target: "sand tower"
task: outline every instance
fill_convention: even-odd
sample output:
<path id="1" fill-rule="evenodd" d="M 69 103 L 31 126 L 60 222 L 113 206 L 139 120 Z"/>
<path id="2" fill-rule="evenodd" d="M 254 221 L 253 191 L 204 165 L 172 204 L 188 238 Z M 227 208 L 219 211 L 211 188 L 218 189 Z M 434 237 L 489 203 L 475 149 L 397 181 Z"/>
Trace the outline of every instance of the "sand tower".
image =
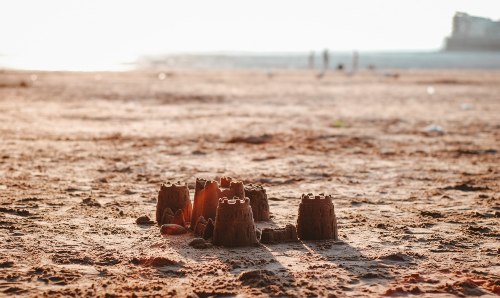
<path id="1" fill-rule="evenodd" d="M 191 221 L 190 222 L 191 229 L 195 229 L 196 224 L 200 216 L 202 216 L 201 211 L 202 213 L 204 202 L 204 190 L 207 180 L 199 178 L 196 178 L 195 188 L 195 192 L 193 206 Z"/>
<path id="2" fill-rule="evenodd" d="M 206 181 L 202 189 L 198 190 L 201 186 L 203 180 L 199 179 L 196 186 L 195 201 L 194 203 L 195 207 L 193 211 L 194 216 L 191 220 L 191 228 L 195 229 L 196 222 L 197 222 L 200 216 L 203 216 L 206 221 L 210 219 L 215 220 L 216 213 L 218 202 L 221 192 L 217 181 Z"/>
<path id="3" fill-rule="evenodd" d="M 331 196 L 322 194 L 315 196 L 311 193 L 307 195 L 302 194 L 301 201 L 299 205 L 299 211 L 297 223 L 297 231 L 298 237 L 302 240 L 312 240 L 331 239 L 338 240 L 337 222 Z"/>
<path id="4" fill-rule="evenodd" d="M 220 189 L 221 191 L 220 198 L 225 198 L 223 197 L 230 198 L 237 197 L 240 199 L 244 199 L 245 197 L 245 192 L 243 182 L 234 180 L 233 178 L 229 177 L 221 177 L 220 182 Z"/>
<path id="5" fill-rule="evenodd" d="M 250 199 L 250 203 L 255 221 L 268 221 L 270 218 L 268 199 L 266 191 L 262 186 L 250 184 L 244 187 L 244 195 Z"/>
<path id="6" fill-rule="evenodd" d="M 212 219 L 206 220 L 205 220 L 203 216 L 200 216 L 196 224 L 195 225 L 193 230 L 195 235 L 203 238 L 207 240 L 213 237 L 214 227 L 214 223 Z"/>
<path id="7" fill-rule="evenodd" d="M 203 236 L 206 228 L 206 226 L 208 223 L 203 216 L 200 216 L 196 222 L 195 225 L 192 226 L 193 231 L 196 236 Z"/>
<path id="8" fill-rule="evenodd" d="M 231 247 L 238 246 L 249 246 L 258 243 L 256 235 L 255 226 L 249 199 L 246 197 L 243 201 L 235 196 L 231 201 L 226 198 L 220 199 L 218 205 L 213 237 L 213 244 Z"/>
<path id="9" fill-rule="evenodd" d="M 162 184 L 159 192 L 158 197 L 156 211 L 156 220 L 159 225 L 171 223 L 176 213 L 181 210 L 184 220 L 190 221 L 191 217 L 192 207 L 191 202 L 189 196 L 189 190 L 187 185 L 181 185 L 179 182 L 172 184 L 169 182 L 166 184 Z"/>
<path id="10" fill-rule="evenodd" d="M 233 180 L 233 178 L 229 176 L 222 176 L 224 177 L 220 177 L 219 182 L 220 180 L 220 187 L 223 188 L 229 188 L 230 184 Z"/>

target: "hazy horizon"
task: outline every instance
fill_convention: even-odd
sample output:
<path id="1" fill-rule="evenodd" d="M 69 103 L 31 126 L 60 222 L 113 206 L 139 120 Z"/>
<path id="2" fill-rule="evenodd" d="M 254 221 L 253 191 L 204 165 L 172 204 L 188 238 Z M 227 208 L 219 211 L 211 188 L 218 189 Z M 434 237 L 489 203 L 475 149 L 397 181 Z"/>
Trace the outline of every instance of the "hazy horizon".
<path id="1" fill-rule="evenodd" d="M 135 61 L 139 56 L 187 53 L 302 53 L 326 48 L 338 52 L 358 51 L 373 52 L 401 51 L 406 52 L 437 51 L 442 47 L 444 38 L 451 33 L 453 15 L 457 11 L 496 19 L 500 18 L 500 2 L 489 0 L 474 1 L 458 0 L 433 1 L 429 0 L 413 1 L 386 0 L 374 2 L 357 0 L 345 2 L 313 1 L 280 1 L 266 2 L 262 1 L 244 2 L 221 0 L 208 3 L 199 1 L 165 2 L 157 0 L 141 1 L 76 1 L 54 0 L 45 1 L 22 0 L 1 5 L 0 13 L 0 53 L 3 64 L 11 67 L 41 69 L 105 69 L 111 65 Z"/>

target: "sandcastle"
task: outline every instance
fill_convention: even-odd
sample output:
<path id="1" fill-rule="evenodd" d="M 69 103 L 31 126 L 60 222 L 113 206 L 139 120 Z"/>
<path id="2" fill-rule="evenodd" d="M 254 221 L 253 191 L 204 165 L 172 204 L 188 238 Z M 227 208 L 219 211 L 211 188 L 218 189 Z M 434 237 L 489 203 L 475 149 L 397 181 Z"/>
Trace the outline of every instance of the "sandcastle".
<path id="1" fill-rule="evenodd" d="M 258 242 L 256 235 L 255 225 L 249 198 L 241 199 L 234 196 L 232 200 L 225 198 L 219 200 L 215 222 L 215 227 L 213 237 L 213 244 L 231 247 L 238 246 L 247 246 L 257 244 Z"/>
<path id="2" fill-rule="evenodd" d="M 296 228 L 293 224 L 289 224 L 282 228 L 266 228 L 262 230 L 260 242 L 264 244 L 291 242 L 299 241 L 297 234 Z"/>
<path id="3" fill-rule="evenodd" d="M 314 240 L 331 239 L 338 240 L 337 222 L 331 196 L 322 194 L 315 196 L 310 193 L 306 195 L 304 193 L 301 198 L 301 202 L 299 205 L 299 211 L 297 223 L 297 231 L 298 237 L 302 240 Z"/>
<path id="4" fill-rule="evenodd" d="M 161 185 L 158 197 L 156 211 L 156 220 L 159 225 L 172 223 L 175 221 L 176 224 L 182 223 L 191 219 L 192 206 L 189 195 L 189 190 L 187 185 L 183 185 L 179 182 L 173 184 L 169 183 Z"/>
<path id="5" fill-rule="evenodd" d="M 159 225 L 169 224 L 180 229 L 189 225 L 194 234 L 207 240 L 211 240 L 213 244 L 230 247 L 256 245 L 258 241 L 255 221 L 262 220 L 269 220 L 269 206 L 265 189 L 261 186 L 253 185 L 244 186 L 244 184 L 229 177 L 223 177 L 218 181 L 212 180 L 196 179 L 194 199 L 194 208 L 191 204 L 188 187 L 179 183 L 162 184 L 158 196 L 156 218 Z M 261 231 L 260 242 L 267 244 L 288 242 L 302 240 L 338 239 L 337 224 L 334 207 L 331 196 L 307 194 L 301 197 L 297 225 L 288 224 L 283 228 L 266 228 Z"/>
<path id="6" fill-rule="evenodd" d="M 196 182 L 195 189 L 194 206 L 191 219 L 190 220 L 192 229 L 194 228 L 199 217 L 202 216 L 207 220 L 211 219 L 215 220 L 218 202 L 220 198 L 227 197 L 237 197 L 241 199 L 245 198 L 244 186 L 242 182 L 238 181 L 233 181 L 233 179 L 229 177 L 222 177 L 220 180 L 220 184 L 216 181 L 209 181 L 202 179 L 197 179 Z"/>

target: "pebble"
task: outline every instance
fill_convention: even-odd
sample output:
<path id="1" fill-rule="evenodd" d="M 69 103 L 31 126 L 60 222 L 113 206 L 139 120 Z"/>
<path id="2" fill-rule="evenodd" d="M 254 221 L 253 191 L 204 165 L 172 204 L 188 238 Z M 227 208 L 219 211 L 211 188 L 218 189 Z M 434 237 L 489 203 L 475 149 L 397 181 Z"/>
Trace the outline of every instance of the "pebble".
<path id="1" fill-rule="evenodd" d="M 136 220 L 136 224 L 141 225 L 151 225 L 155 223 L 146 215 L 144 215 L 139 217 Z"/>
<path id="2" fill-rule="evenodd" d="M 160 231 L 162 235 L 178 235 L 187 233 L 187 232 L 186 228 L 176 224 L 164 224 L 163 226 L 162 224 Z"/>
<path id="3" fill-rule="evenodd" d="M 208 242 L 202 238 L 195 238 L 189 242 L 189 246 L 193 247 L 197 249 L 204 249 L 212 246 L 211 243 Z"/>

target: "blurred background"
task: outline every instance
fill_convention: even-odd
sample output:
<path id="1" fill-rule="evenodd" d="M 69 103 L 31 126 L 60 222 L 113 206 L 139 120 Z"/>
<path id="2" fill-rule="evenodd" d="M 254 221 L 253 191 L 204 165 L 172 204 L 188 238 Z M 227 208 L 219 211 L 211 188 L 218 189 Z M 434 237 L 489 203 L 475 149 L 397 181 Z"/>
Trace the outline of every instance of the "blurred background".
<path id="1" fill-rule="evenodd" d="M 127 70 L 139 68 L 229 68 L 302 69 L 321 64 L 325 50 L 329 53 L 329 67 L 348 66 L 353 62 L 353 55 L 357 56 L 356 66 L 383 68 L 500 68 L 500 2 L 495 0 L 400 1 L 396 0 L 368 1 L 233 1 L 225 0 L 209 1 L 132 1 L 128 0 L 84 1 L 51 0 L 46 1 L 20 0 L 0 3 L 0 67 L 39 70 Z M 450 43 L 447 37 L 456 37 Z"/>

